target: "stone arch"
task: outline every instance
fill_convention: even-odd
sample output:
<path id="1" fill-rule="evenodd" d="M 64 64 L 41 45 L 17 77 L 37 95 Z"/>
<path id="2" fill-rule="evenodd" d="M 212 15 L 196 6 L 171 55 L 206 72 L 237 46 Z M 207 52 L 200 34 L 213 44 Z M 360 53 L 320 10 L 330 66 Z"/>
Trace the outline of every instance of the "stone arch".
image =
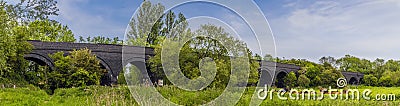
<path id="1" fill-rule="evenodd" d="M 352 76 L 348 82 L 349 84 L 353 85 L 357 85 L 359 81 L 358 82 L 357 78 L 353 77 Z"/>
<path id="2" fill-rule="evenodd" d="M 35 53 L 32 53 L 24 55 L 24 57 L 27 61 L 28 60 L 35 62 L 40 65 L 44 66 L 45 65 L 49 66 L 50 70 L 55 70 L 55 67 L 52 59 L 49 58 L 51 57 L 40 55 L 42 54 Z"/>
<path id="3" fill-rule="evenodd" d="M 137 75 L 141 77 L 137 79 L 140 80 L 137 82 L 142 83 L 146 83 L 145 81 L 148 80 L 148 85 L 149 84 L 153 85 L 152 84 L 152 82 L 156 81 L 157 80 L 153 77 L 152 73 L 147 71 L 146 63 L 145 63 L 144 59 L 140 58 L 133 58 L 129 59 L 126 59 L 128 60 L 124 61 L 122 66 L 123 68 L 122 72 L 124 72 L 124 74 L 128 74 L 125 72 L 131 68 L 135 68 L 139 69 L 133 74 L 139 74 Z M 120 72 L 117 73 L 120 74 Z M 127 77 L 126 75 L 125 78 Z M 149 80 L 147 79 L 151 79 Z"/>
<path id="4" fill-rule="evenodd" d="M 284 81 L 284 77 L 286 77 L 288 73 L 284 70 L 280 70 L 282 71 L 278 71 L 278 73 L 276 75 L 275 81 L 276 79 L 275 84 L 275 86 L 279 88 L 284 88 L 285 86 Z"/>
<path id="5" fill-rule="evenodd" d="M 272 85 L 273 79 L 274 81 L 274 77 L 273 73 L 269 73 L 272 71 L 270 69 L 266 68 L 260 68 L 259 70 L 260 76 L 259 74 L 259 79 L 260 83 L 259 81 L 258 84 L 259 86 Z"/>
<path id="6" fill-rule="evenodd" d="M 101 57 L 96 56 L 97 60 L 99 60 L 100 64 L 100 66 L 101 68 L 106 69 L 107 73 L 104 74 L 101 79 L 101 83 L 99 84 L 104 85 L 110 85 L 114 82 L 117 81 L 112 77 L 114 77 L 113 73 L 113 69 L 112 71 L 110 67 Z"/>

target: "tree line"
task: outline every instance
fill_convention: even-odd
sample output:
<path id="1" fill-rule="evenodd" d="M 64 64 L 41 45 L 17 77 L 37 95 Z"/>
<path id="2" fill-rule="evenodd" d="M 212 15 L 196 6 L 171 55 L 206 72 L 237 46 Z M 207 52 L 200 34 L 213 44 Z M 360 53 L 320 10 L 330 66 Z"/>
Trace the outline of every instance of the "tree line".
<path id="1" fill-rule="evenodd" d="M 277 62 L 281 63 L 292 64 L 300 66 L 301 68 L 297 75 L 293 73 L 289 73 L 284 79 L 286 84 L 291 87 L 299 86 L 304 87 L 327 86 L 335 86 L 337 78 L 345 78 L 340 72 L 358 72 L 364 74 L 364 76 L 361 81 L 360 84 L 368 86 L 376 86 L 389 87 L 400 86 L 400 78 L 396 77 L 400 74 L 400 60 L 386 60 L 378 58 L 372 61 L 367 59 L 365 59 L 350 55 L 344 55 L 346 56 L 336 59 L 330 56 L 321 57 L 318 63 L 309 61 L 305 59 L 288 59 L 272 58 L 269 56 L 265 56 L 266 59 Z"/>

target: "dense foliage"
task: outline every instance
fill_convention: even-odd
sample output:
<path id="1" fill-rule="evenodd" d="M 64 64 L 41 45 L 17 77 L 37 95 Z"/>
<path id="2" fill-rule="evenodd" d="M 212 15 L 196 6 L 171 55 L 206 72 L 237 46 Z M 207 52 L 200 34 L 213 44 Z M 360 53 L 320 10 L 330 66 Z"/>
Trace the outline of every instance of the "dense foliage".
<path id="1" fill-rule="evenodd" d="M 27 67 L 28 62 L 23 58 L 24 54 L 30 51 L 31 49 L 30 43 L 26 42 L 30 35 L 31 34 L 27 33 L 28 28 L 27 27 L 22 25 L 18 25 L 18 22 L 9 16 L 5 10 L 4 3 L 0 2 L 0 55 L 1 53 L 0 60 L 0 83 L 25 83 L 24 78 L 24 72 L 20 70 L 25 70 Z"/>
<path id="2" fill-rule="evenodd" d="M 171 59 L 179 53 L 179 67 L 173 69 L 179 69 L 184 74 L 186 78 L 193 79 L 209 79 L 201 77 L 201 69 L 205 70 L 209 72 L 214 72 L 215 69 L 216 76 L 213 83 L 212 82 L 211 87 L 223 87 L 228 83 L 231 72 L 231 65 L 236 66 L 243 69 L 234 69 L 237 70 L 247 70 L 244 64 L 231 64 L 232 58 L 230 57 L 243 57 L 248 59 L 252 59 L 251 55 L 252 55 L 251 51 L 247 48 L 245 43 L 233 37 L 221 27 L 209 24 L 203 25 L 197 31 L 192 31 L 188 28 L 188 24 L 184 15 L 180 13 L 176 15 L 174 12 L 170 11 L 164 14 L 164 7 L 159 4 L 152 4 L 149 2 L 144 2 L 142 7 L 139 10 L 137 15 L 132 20 L 130 24 L 130 29 L 127 35 L 128 39 L 124 43 L 128 45 L 155 47 L 155 56 L 149 59 L 150 69 L 156 78 L 162 78 L 165 80 L 165 84 L 170 84 L 165 75 L 162 65 L 166 65 L 174 63 Z M 242 75 L 249 74 L 249 83 L 255 85 L 258 80 L 258 70 L 259 64 L 254 60 L 242 61 L 242 63 L 250 63 L 248 73 L 242 73 Z M 216 67 L 212 67 L 212 64 L 201 64 L 204 59 L 210 59 L 214 63 Z M 161 55 L 162 56 L 166 57 L 168 62 L 162 61 Z M 238 80 L 246 78 L 241 76 L 237 78 L 232 78 Z M 180 48 L 178 52 L 174 49 Z M 244 82 L 237 82 L 240 83 L 246 83 Z"/>
<path id="3" fill-rule="evenodd" d="M 80 49 L 82 50 L 76 50 L 72 51 L 69 55 L 65 56 L 64 57 L 64 52 L 60 52 L 50 55 L 50 57 L 54 60 L 55 70 L 48 73 L 49 77 L 48 78 L 48 83 L 51 89 L 53 90 L 56 88 L 62 88 L 77 87 L 91 85 L 99 85 L 100 83 L 100 79 L 106 72 L 106 70 L 101 68 L 100 66 L 100 62 L 96 57 L 96 56 L 92 54 L 90 50 L 86 49 Z"/>
<path id="4" fill-rule="evenodd" d="M 50 56 L 54 61 L 55 67 L 52 71 L 49 66 L 41 66 L 33 61 L 25 60 L 24 55 L 30 52 L 32 47 L 26 40 L 36 40 L 54 42 L 75 42 L 76 40 L 71 30 L 66 26 L 54 20 L 49 19 L 50 16 L 58 15 L 58 10 L 56 6 L 57 2 L 53 0 L 22 0 L 15 4 L 9 4 L 2 0 L 0 2 L 0 35 L 0 53 L 2 54 L 0 57 L 0 85 L 12 85 L 23 86 L 29 84 L 31 84 L 50 91 L 60 88 L 76 87 L 90 85 L 100 85 L 100 79 L 105 72 L 105 69 L 102 69 L 98 60 L 90 51 L 86 49 L 73 51 L 69 53 L 70 55 L 66 56 L 61 52 L 53 54 Z M 111 42 L 108 37 L 104 43 L 118 43 L 117 40 Z M 105 38 L 96 37 L 96 42 L 105 39 Z"/>

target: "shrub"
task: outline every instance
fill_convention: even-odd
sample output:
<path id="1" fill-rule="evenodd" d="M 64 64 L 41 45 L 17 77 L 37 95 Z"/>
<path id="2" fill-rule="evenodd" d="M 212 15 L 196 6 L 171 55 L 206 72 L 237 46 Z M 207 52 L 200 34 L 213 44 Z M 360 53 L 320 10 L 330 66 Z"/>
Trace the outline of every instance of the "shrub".
<path id="1" fill-rule="evenodd" d="M 297 81 L 298 85 L 304 87 L 309 87 L 310 81 L 309 77 L 308 79 L 306 75 L 302 74 L 303 75 L 300 75 Z"/>
<path id="2" fill-rule="evenodd" d="M 290 87 L 292 87 L 296 86 L 296 79 L 297 81 L 296 74 L 293 72 L 292 72 L 288 73 L 288 74 L 284 79 L 285 84 Z"/>
<path id="3" fill-rule="evenodd" d="M 373 75 L 369 74 L 371 75 L 366 75 L 363 77 L 363 81 L 365 85 L 370 86 L 374 86 L 378 85 L 378 78 L 377 78 Z"/>

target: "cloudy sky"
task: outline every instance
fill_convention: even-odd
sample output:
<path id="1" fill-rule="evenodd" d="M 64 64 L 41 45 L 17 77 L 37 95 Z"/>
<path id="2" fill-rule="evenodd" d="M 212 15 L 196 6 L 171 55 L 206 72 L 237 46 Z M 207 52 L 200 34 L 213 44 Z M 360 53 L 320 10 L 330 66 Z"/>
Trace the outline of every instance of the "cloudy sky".
<path id="1" fill-rule="evenodd" d="M 316 1 L 308 0 L 254 0 L 268 20 L 275 39 L 277 57 L 294 58 L 302 58 L 316 61 L 323 56 L 328 56 L 341 57 L 348 54 L 372 60 L 379 58 L 400 60 L 400 0 L 394 0 L 320 0 Z M 62 23 L 68 25 L 73 32 L 78 36 L 95 36 L 100 35 L 110 37 L 123 37 L 127 25 L 135 11 L 140 5 L 142 0 L 58 0 L 58 6 L 60 10 L 60 15 L 54 18 Z M 248 27 L 233 13 L 229 9 L 218 6 L 199 3 L 199 4 L 186 5 L 175 8 L 174 11 L 182 12 L 187 18 L 205 15 L 223 20 L 232 27 L 242 29 L 237 32 L 243 34 L 250 33 L 246 31 Z M 242 5 L 243 9 L 250 8 L 246 5 Z M 269 26 L 259 26 L 265 28 Z"/>

